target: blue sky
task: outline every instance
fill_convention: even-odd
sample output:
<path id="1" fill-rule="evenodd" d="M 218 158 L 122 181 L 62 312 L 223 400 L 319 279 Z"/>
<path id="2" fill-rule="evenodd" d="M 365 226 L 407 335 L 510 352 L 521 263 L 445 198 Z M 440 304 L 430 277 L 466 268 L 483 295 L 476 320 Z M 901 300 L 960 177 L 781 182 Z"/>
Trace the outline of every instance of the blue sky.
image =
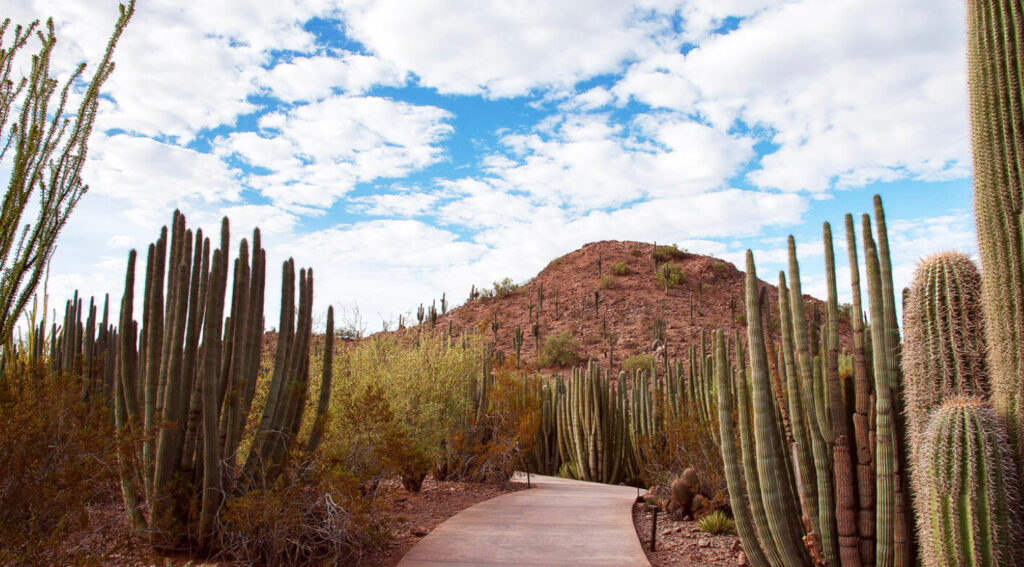
<path id="1" fill-rule="evenodd" d="M 798 237 L 806 292 L 823 294 L 821 223 L 828 220 L 841 232 L 844 212 L 869 212 L 873 193 L 882 193 L 889 219 L 898 286 L 907 284 L 917 259 L 944 248 L 974 251 L 962 4 L 959 0 L 754 0 L 509 2 L 361 0 L 180 2 L 142 1 L 118 49 L 84 175 L 91 189 L 73 216 L 54 262 L 48 290 L 53 294 L 119 292 L 127 251 L 150 242 L 175 207 L 184 210 L 191 224 L 212 228 L 222 214 L 232 217 L 235 238 L 261 226 L 273 266 L 290 256 L 315 270 L 317 307 L 357 308 L 370 331 L 444 292 L 460 304 L 473 284 L 532 277 L 553 258 L 597 239 L 671 242 L 741 264 L 744 249 L 754 248 L 760 276 L 772 282 L 784 258 L 786 234 Z M 58 70 L 99 57 L 118 7 L 110 0 L 15 0 L 11 16 L 18 23 L 53 15 L 59 32 Z M 275 311 L 278 280 L 268 280 L 268 307 Z"/>

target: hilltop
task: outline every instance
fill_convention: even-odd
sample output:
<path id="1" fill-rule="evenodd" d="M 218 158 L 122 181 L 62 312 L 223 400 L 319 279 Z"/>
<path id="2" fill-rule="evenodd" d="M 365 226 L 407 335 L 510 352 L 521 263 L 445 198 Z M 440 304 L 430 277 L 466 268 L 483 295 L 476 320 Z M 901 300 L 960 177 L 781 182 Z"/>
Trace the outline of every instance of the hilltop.
<path id="1" fill-rule="evenodd" d="M 450 321 L 455 336 L 473 328 L 491 340 L 493 320 L 498 321 L 497 348 L 514 358 L 513 331 L 518 324 L 524 333 L 521 354 L 523 363 L 534 364 L 537 351 L 531 323 L 538 320 L 541 349 L 549 336 L 569 331 L 578 343 L 583 360 L 595 358 L 604 366 L 608 363 L 609 342 L 602 330 L 606 328 L 619 337 L 614 348 L 614 363 L 616 367 L 630 354 L 668 352 L 669 357 L 687 358 L 688 345 L 699 344 L 701 329 L 723 329 L 745 333 L 744 287 L 745 275 L 730 263 L 714 257 L 695 254 L 669 246 L 657 246 L 658 271 L 670 262 L 679 274 L 678 283 L 666 288 L 655 269 L 655 244 L 631 241 L 602 241 L 591 243 L 553 260 L 531 280 L 522 284 L 500 283 L 444 314 L 438 313 L 434 332 L 447 331 Z M 778 345 L 778 292 L 776 286 L 759 281 L 770 305 L 765 326 L 774 329 L 771 340 Z M 824 302 L 804 295 L 809 320 L 813 317 L 814 305 L 824 317 Z M 657 318 L 665 322 L 665 344 L 655 341 L 653 328 Z M 426 329 L 432 328 L 426 316 L 423 324 Z M 843 321 L 843 332 L 848 335 L 848 323 Z"/>

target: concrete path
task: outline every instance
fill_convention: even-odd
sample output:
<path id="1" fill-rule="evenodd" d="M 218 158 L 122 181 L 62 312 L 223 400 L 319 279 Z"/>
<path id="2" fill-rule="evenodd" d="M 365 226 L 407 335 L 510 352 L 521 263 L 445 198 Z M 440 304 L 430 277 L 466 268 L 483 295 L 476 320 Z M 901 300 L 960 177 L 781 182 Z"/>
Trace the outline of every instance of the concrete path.
<path id="1" fill-rule="evenodd" d="M 470 507 L 441 524 L 407 553 L 398 567 L 476 566 L 582 566 L 649 567 L 632 522 L 631 508 L 636 496 L 636 488 L 616 486 L 531 475 L 533 488 L 503 495 Z"/>

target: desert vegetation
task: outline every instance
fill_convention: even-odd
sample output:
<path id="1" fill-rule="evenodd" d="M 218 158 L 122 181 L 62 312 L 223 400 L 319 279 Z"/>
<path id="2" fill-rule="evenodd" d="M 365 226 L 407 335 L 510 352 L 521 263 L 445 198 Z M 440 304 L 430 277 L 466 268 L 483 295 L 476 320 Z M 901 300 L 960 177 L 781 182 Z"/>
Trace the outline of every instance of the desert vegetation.
<path id="1" fill-rule="evenodd" d="M 649 488 L 648 503 L 680 518 L 693 518 L 706 534 L 737 533 L 747 561 L 754 567 L 1016 565 L 1023 545 L 1021 484 L 1024 455 L 1024 242 L 1021 235 L 1022 139 L 1019 19 L 1011 2 L 969 2 L 968 41 L 980 268 L 963 253 L 946 252 L 922 260 L 911 286 L 904 290 L 901 332 L 885 211 L 877 195 L 870 215 L 844 217 L 851 304 L 840 304 L 832 226 L 822 224 L 827 297 L 823 304 L 804 300 L 795 238 L 788 241 L 788 266 L 773 287 L 758 279 L 753 252 L 747 251 L 742 290 L 719 289 L 735 332 L 717 328 L 682 337 L 659 312 L 643 314 L 651 345 L 621 344 L 609 293 L 644 283 L 685 300 L 693 327 L 707 296 L 728 283 L 732 268 L 719 259 L 691 276 L 685 265 L 696 257 L 676 245 L 628 246 L 628 258 L 604 267 L 604 249 L 586 259 L 586 287 L 571 292 L 504 279 L 483 290 L 471 289 L 468 306 L 490 310 L 467 328 L 457 328 L 445 297 L 417 309 L 417 325 L 371 335 L 336 327 L 331 306 L 322 328 L 314 324 L 314 269 L 282 262 L 280 307 L 274 332 L 265 332 L 266 251 L 259 228 L 233 248 L 227 217 L 214 236 L 189 225 L 177 210 L 144 252 L 128 254 L 120 298 L 70 298 L 59 320 L 49 318 L 49 297 L 35 293 L 61 228 L 85 188 L 79 174 L 101 86 L 112 69 L 110 56 L 134 6 L 124 8 L 75 122 L 60 121 L 73 76 L 49 111 L 57 85 L 46 73 L 55 33 L 49 24 L 29 83 L 10 82 L 11 58 L 37 28 L 16 29 L 10 48 L 0 51 L 1 129 L 13 107 L 23 112 L 3 152 L 15 147 L 15 167 L 3 207 L 0 359 L 0 564 L 88 564 L 107 559 L 77 535 L 94 528 L 97 507 L 114 506 L 138 543 L 158 552 L 260 565 L 358 563 L 392 537 L 380 500 L 386 490 L 420 491 L 426 479 L 506 484 L 517 471 Z M 22 224 L 26 205 L 41 188 L 41 223 Z M 499 320 L 499 310 L 515 301 L 526 305 L 526 321 Z M 607 346 L 607 362 L 583 354 L 584 346 Z M 507 334 L 515 356 L 502 350 L 500 334 Z M 580 330 L 554 329 L 564 318 Z M 21 139 L 32 120 L 35 136 Z"/>

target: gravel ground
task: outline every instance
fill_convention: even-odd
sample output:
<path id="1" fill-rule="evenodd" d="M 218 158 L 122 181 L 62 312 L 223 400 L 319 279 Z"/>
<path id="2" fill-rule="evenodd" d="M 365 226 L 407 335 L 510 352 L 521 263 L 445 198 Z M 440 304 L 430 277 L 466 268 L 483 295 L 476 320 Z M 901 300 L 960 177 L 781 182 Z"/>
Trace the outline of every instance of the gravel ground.
<path id="1" fill-rule="evenodd" d="M 728 566 L 747 565 L 739 538 L 734 536 L 715 536 L 701 532 L 694 521 L 675 521 L 665 514 L 658 514 L 656 551 L 650 552 L 651 528 L 651 515 L 643 504 L 635 504 L 633 512 L 634 524 L 647 557 L 653 567 Z"/>

